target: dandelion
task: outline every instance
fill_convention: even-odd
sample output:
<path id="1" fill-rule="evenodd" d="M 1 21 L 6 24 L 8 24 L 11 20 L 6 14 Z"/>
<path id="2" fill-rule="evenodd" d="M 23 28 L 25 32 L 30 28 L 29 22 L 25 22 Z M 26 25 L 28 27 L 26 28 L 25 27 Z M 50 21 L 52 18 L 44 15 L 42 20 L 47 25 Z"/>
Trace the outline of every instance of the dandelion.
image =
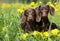
<path id="1" fill-rule="evenodd" d="M 43 35 L 45 37 L 47 37 L 49 35 L 48 32 L 44 32 Z"/>
<path id="2" fill-rule="evenodd" d="M 39 34 L 39 32 L 38 31 L 34 31 L 33 34 L 35 36 Z"/>
<path id="3" fill-rule="evenodd" d="M 52 6 L 54 8 L 56 7 L 52 4 L 49 5 Z"/>
<path id="4" fill-rule="evenodd" d="M 47 2 L 47 6 L 48 5 L 52 6 L 55 10 L 56 11 L 58 11 L 59 7 L 57 4 L 57 2 L 53 4 L 57 5 L 55 7 L 51 2 Z"/>
<path id="5" fill-rule="evenodd" d="M 53 4 L 57 5 L 59 3 L 56 2 Z"/>
<path id="6" fill-rule="evenodd" d="M 42 37 L 43 36 L 42 32 L 34 31 L 33 34 L 34 36 L 38 35 Z"/>
<path id="7" fill-rule="evenodd" d="M 55 11 L 58 11 L 59 7 L 58 5 L 54 6 L 51 2 L 48 2 L 47 5 L 49 5 L 55 9 Z M 57 4 L 56 2 L 55 4 Z"/>
<path id="8" fill-rule="evenodd" d="M 55 29 L 51 31 L 51 34 L 55 36 L 58 35 L 59 30 L 57 29 Z"/>
<path id="9" fill-rule="evenodd" d="M 6 32 L 7 28 L 5 27 L 3 27 L 2 30 L 2 32 Z"/>
<path id="10" fill-rule="evenodd" d="M 47 5 L 49 5 L 53 7 L 54 9 L 55 7 L 51 2 L 47 2 Z"/>
<path id="11" fill-rule="evenodd" d="M 17 12 L 22 13 L 23 11 L 23 9 L 17 9 Z"/>
<path id="12" fill-rule="evenodd" d="M 51 3 L 52 2 L 47 2 L 47 5 L 50 5 Z"/>
<path id="13" fill-rule="evenodd" d="M 20 35 L 20 39 L 26 40 L 25 39 L 27 38 L 28 34 L 29 33 L 27 33 L 23 34 L 21 37 Z"/>
<path id="14" fill-rule="evenodd" d="M 55 7 L 55 11 L 58 11 L 59 9 L 59 5 L 56 5 Z"/>
<path id="15" fill-rule="evenodd" d="M 30 7 L 34 7 L 35 6 L 35 2 L 32 2 L 30 5 Z"/>
<path id="16" fill-rule="evenodd" d="M 21 4 L 20 8 L 24 9 L 27 5 L 25 4 Z"/>

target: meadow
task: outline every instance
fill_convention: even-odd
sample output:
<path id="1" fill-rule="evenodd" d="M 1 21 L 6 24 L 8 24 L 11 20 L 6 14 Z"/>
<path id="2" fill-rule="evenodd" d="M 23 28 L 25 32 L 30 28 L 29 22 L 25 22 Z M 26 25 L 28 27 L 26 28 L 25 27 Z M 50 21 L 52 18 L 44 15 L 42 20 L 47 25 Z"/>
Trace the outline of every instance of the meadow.
<path id="1" fill-rule="evenodd" d="M 41 4 L 42 4 L 42 2 L 38 2 L 38 3 L 31 2 L 30 4 L 25 4 L 19 3 L 21 4 L 17 3 L 14 3 L 16 4 L 12 3 L 10 4 L 4 3 L 0 4 L 0 41 L 60 41 L 60 29 L 59 31 L 60 27 L 60 4 L 56 2 L 55 4 L 54 2 L 54 6 L 51 2 L 48 2 L 47 5 L 49 5 L 55 8 L 55 11 L 54 16 L 51 16 L 49 13 L 49 17 L 48 15 L 50 22 L 52 22 L 56 23 L 56 24 L 58 27 L 58 29 L 55 29 L 48 32 L 40 32 L 36 31 L 29 33 L 23 33 L 25 32 L 21 29 L 20 22 L 20 14 L 26 9 L 30 8 L 34 8 Z"/>

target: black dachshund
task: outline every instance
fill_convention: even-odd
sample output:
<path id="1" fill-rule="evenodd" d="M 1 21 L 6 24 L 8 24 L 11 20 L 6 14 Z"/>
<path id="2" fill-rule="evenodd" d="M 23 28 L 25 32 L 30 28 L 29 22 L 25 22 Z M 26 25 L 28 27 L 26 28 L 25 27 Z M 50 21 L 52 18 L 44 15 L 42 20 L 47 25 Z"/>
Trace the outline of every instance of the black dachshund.
<path id="1" fill-rule="evenodd" d="M 48 20 L 48 15 L 49 11 L 50 13 L 53 17 L 54 13 L 54 8 L 48 5 L 44 5 L 46 4 L 42 5 L 41 5 L 36 8 L 35 7 L 36 13 L 36 29 L 39 31 L 43 31 L 41 30 L 47 31 L 49 29 L 50 23 L 49 18 Z M 56 24 L 54 23 L 51 24 L 51 29 L 53 29 L 57 28 Z"/>

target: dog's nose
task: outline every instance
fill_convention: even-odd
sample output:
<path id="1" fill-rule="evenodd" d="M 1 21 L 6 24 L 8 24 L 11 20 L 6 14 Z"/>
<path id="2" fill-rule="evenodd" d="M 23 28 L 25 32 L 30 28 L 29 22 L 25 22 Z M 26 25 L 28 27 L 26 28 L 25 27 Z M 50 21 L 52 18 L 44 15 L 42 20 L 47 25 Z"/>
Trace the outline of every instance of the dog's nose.
<path id="1" fill-rule="evenodd" d="M 32 17 L 33 16 L 29 15 L 29 19 L 32 19 Z"/>
<path id="2" fill-rule="evenodd" d="M 46 17 L 47 16 L 46 12 L 43 12 L 42 17 Z"/>

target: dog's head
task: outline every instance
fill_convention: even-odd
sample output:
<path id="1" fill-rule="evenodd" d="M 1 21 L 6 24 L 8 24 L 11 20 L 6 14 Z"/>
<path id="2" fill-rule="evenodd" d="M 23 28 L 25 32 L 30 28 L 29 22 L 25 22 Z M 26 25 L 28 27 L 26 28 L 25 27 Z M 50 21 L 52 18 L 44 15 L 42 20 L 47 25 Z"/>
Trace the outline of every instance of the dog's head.
<path id="1" fill-rule="evenodd" d="M 23 19 L 24 20 L 25 20 L 29 22 L 32 21 L 34 21 L 36 16 L 36 13 L 34 9 L 28 9 L 23 12 L 23 17 L 22 15 Z"/>
<path id="2" fill-rule="evenodd" d="M 36 8 L 36 13 L 37 11 L 36 16 L 36 21 L 38 22 L 42 19 L 40 18 L 44 18 L 47 17 L 49 12 L 50 12 L 51 15 L 54 15 L 54 8 L 48 5 L 40 5 L 40 6 Z"/>

